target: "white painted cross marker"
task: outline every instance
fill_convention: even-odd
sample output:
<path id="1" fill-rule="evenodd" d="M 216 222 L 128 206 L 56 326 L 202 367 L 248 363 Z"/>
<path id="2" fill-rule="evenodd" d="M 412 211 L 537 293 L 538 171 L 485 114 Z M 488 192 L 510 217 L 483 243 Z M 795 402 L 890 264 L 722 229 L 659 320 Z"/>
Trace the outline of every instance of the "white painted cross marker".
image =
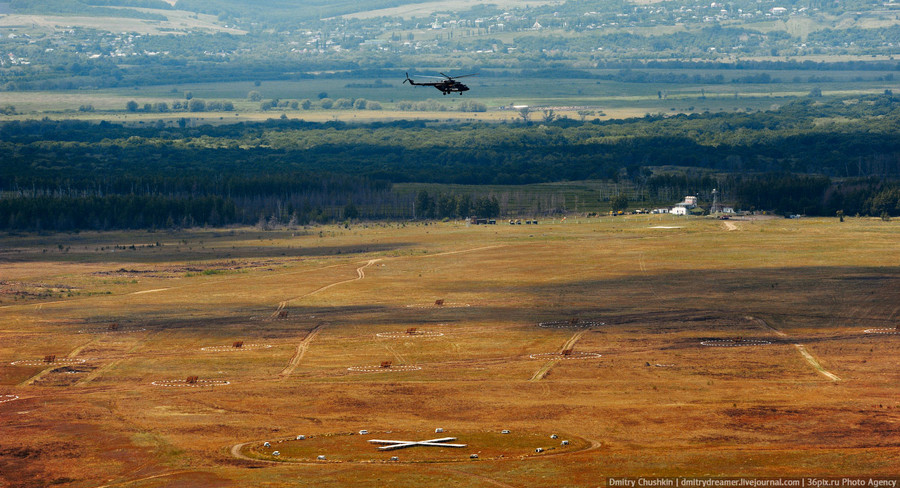
<path id="1" fill-rule="evenodd" d="M 424 446 L 443 447 L 462 448 L 468 446 L 465 444 L 449 444 L 448 441 L 456 440 L 456 437 L 445 437 L 421 441 L 384 440 L 374 439 L 368 441 L 369 443 L 378 444 L 388 444 L 384 446 L 378 447 L 379 450 L 384 451 L 405 448 L 415 446 Z"/>

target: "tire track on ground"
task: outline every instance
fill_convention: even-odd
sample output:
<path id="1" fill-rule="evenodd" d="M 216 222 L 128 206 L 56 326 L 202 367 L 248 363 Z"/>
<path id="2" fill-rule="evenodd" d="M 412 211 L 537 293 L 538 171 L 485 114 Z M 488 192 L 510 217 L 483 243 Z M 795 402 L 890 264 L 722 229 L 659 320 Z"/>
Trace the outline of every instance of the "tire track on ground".
<path id="1" fill-rule="evenodd" d="M 448 251 L 439 253 L 420 256 L 416 257 L 421 258 L 435 257 L 449 255 L 464 253 L 473 252 L 484 250 L 506 247 L 508 245 L 494 245 L 490 246 L 483 246 L 483 247 L 467 249 L 454 251 Z"/>
<path id="2" fill-rule="evenodd" d="M 475 478 L 501 488 L 518 488 L 513 485 L 508 484 L 487 476 L 449 467 L 439 466 L 432 466 L 432 469 L 440 472 L 457 474 Z"/>
<path id="3" fill-rule="evenodd" d="M 558 359 L 553 359 L 546 362 L 529 380 L 533 382 L 542 380 L 556 364 L 561 361 Z M 561 353 L 567 350 L 573 349 L 578 340 L 588 331 L 586 330 L 582 330 L 577 332 L 564 343 L 559 352 Z"/>
<path id="4" fill-rule="evenodd" d="M 280 380 L 285 379 L 292 374 L 309 348 L 309 345 L 322 329 L 323 325 L 320 324 L 311 330 L 298 345 L 295 353 L 292 357 L 287 366 L 277 375 Z M 277 315 L 286 307 L 289 302 L 305 298 L 339 285 L 355 281 L 361 280 L 365 278 L 365 268 L 373 265 L 382 259 L 371 259 L 365 264 L 356 269 L 357 277 L 325 285 L 303 295 L 280 302 L 278 308 L 273 316 Z"/>
<path id="5" fill-rule="evenodd" d="M 658 294 L 655 287 L 654 280 L 648 280 L 647 287 L 652 294 L 658 302 L 662 305 L 664 301 L 663 301 L 662 297 Z M 648 275 L 646 266 L 644 260 L 644 253 L 642 252 L 639 257 L 639 266 L 642 276 L 646 276 Z"/>
<path id="6" fill-rule="evenodd" d="M 318 325 L 309 331 L 302 341 L 298 345 L 295 353 L 290 360 L 288 364 L 278 375 L 279 379 L 282 380 L 288 377 L 296 369 L 309 347 L 310 342 L 316 337 L 320 331 L 322 326 Z"/>
<path id="7" fill-rule="evenodd" d="M 167 477 L 176 475 L 189 473 L 193 473 L 198 472 L 195 470 L 180 470 L 182 471 L 177 471 L 159 474 L 131 480 L 124 481 L 108 484 L 100 485 L 94 488 L 106 488 L 116 486 L 126 485 L 143 481 Z"/>
<path id="8" fill-rule="evenodd" d="M 104 365 L 99 367 L 91 372 L 83 378 L 71 385 L 76 386 L 82 387 L 93 381 L 101 375 L 117 366 L 122 362 L 133 357 L 133 353 L 146 342 L 151 341 L 151 337 L 147 339 L 137 341 L 132 347 L 125 351 L 121 357 L 116 358 Z M 159 335 L 161 331 L 154 333 L 153 336 Z"/>
<path id="9" fill-rule="evenodd" d="M 408 359 L 403 355 L 397 352 L 393 347 L 389 345 L 384 345 L 385 349 L 394 356 L 396 360 L 398 365 L 407 365 L 411 364 Z"/>
<path id="10" fill-rule="evenodd" d="M 27 386 L 31 385 L 36 381 L 48 374 L 53 370 L 61 366 L 58 364 L 48 363 L 48 367 L 40 371 L 31 377 L 20 383 L 19 386 Z M 66 356 L 67 359 L 73 359 L 85 348 L 94 342 L 94 338 L 77 347 Z"/>
<path id="11" fill-rule="evenodd" d="M 146 290 L 142 290 L 109 296 L 93 296 L 63 300 L 58 300 L 36 303 L 26 303 L 0 306 L 0 309 L 19 307 L 37 306 L 35 312 L 40 312 L 43 305 L 69 304 L 82 301 L 100 298 L 125 297 L 133 296 L 148 293 L 156 293 L 169 291 L 203 287 L 205 286 L 216 285 L 226 282 L 246 278 L 243 276 L 233 276 L 200 283 L 191 283 L 164 288 Z M 342 266 L 342 264 L 334 264 L 320 267 L 282 272 L 272 276 L 278 277 L 283 276 L 306 273 Z"/>
<path id="12" fill-rule="evenodd" d="M 290 302 L 305 298 L 339 285 L 360 280 L 365 278 L 365 269 L 382 260 L 381 258 L 369 260 L 366 264 L 356 269 L 357 277 L 340 281 L 326 285 L 325 285 L 305 294 L 285 300 L 280 303 L 276 314 L 285 308 Z"/>
<path id="13" fill-rule="evenodd" d="M 841 378 L 834 374 L 824 369 L 824 368 L 815 357 L 810 354 L 802 344 L 796 343 L 792 343 L 792 344 L 806 361 L 819 373 L 833 381 L 841 381 Z M 785 333 L 775 328 L 763 319 L 752 317 L 746 317 L 751 320 L 752 320 L 774 332 L 776 334 L 781 337 L 788 338 L 789 336 Z"/>
<path id="14" fill-rule="evenodd" d="M 735 231 L 740 230 L 740 227 L 733 223 L 732 222 L 724 221 L 723 224 L 724 225 L 726 230 L 729 231 Z"/>

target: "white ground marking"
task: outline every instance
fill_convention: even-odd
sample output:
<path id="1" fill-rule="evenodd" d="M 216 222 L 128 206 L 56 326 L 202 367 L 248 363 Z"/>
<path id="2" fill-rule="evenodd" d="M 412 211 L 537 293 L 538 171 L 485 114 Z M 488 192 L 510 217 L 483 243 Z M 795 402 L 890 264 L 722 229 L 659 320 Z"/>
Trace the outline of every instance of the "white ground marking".
<path id="1" fill-rule="evenodd" d="M 592 352 L 572 352 L 568 355 L 557 352 L 552 353 L 538 353 L 529 355 L 529 359 L 554 360 L 570 360 L 591 359 L 603 357 L 601 354 Z"/>
<path id="2" fill-rule="evenodd" d="M 170 289 L 171 288 L 161 288 L 159 289 L 154 289 L 139 291 L 131 293 L 131 295 L 138 295 L 142 294 L 153 293 L 163 291 Z"/>
<path id="3" fill-rule="evenodd" d="M 747 347 L 767 345 L 773 344 L 770 342 L 772 341 L 748 339 L 738 341 L 729 339 L 724 339 L 720 340 L 712 340 L 702 341 L 701 345 L 712 347 Z"/>
<path id="4" fill-rule="evenodd" d="M 3 403 L 13 401 L 19 398 L 17 395 L 0 395 L 0 403 Z"/>
<path id="5" fill-rule="evenodd" d="M 395 339 L 404 338 L 427 337 L 437 337 L 445 335 L 441 332 L 431 331 L 417 331 L 412 332 L 402 331 L 390 332 L 386 332 L 376 333 L 376 336 L 380 338 L 391 338 Z"/>
<path id="6" fill-rule="evenodd" d="M 386 445 L 378 447 L 378 450 L 385 451 L 406 448 L 416 446 L 448 447 L 457 448 L 462 448 L 467 447 L 467 444 L 451 444 L 447 442 L 455 440 L 457 439 L 454 437 L 442 437 L 444 438 L 439 438 L 421 441 L 384 440 L 376 439 L 368 440 L 369 443 Z"/>
<path id="7" fill-rule="evenodd" d="M 362 366 L 348 367 L 347 370 L 351 372 L 362 373 L 391 373 L 400 372 L 421 370 L 421 366 L 409 365 L 407 366 L 402 365 L 398 366 L 385 367 L 377 366 Z"/>
<path id="8" fill-rule="evenodd" d="M 240 347 L 229 346 L 225 345 L 221 346 L 209 346 L 200 348 L 202 351 L 213 352 L 236 352 L 250 350 L 254 350 L 271 348 L 273 346 L 270 344 L 245 344 Z"/>
<path id="9" fill-rule="evenodd" d="M 433 304 L 418 304 L 406 305 L 407 308 L 428 309 L 455 308 L 464 308 L 472 306 L 467 303 L 457 303 L 449 302 L 441 305 Z"/>
<path id="10" fill-rule="evenodd" d="M 48 362 L 42 359 L 24 360 L 19 360 L 11 362 L 10 365 L 21 366 L 50 366 L 58 364 L 60 365 L 71 364 L 78 364 L 85 363 L 86 359 L 64 358 L 58 358 L 50 362 Z"/>
<path id="11" fill-rule="evenodd" d="M 145 331 L 148 329 L 141 327 L 134 327 L 132 328 L 121 328 L 117 329 L 101 328 L 84 329 L 77 331 L 77 333 L 84 334 L 88 333 L 97 334 L 108 334 L 127 333 Z"/>
<path id="12" fill-rule="evenodd" d="M 198 380 L 193 383 L 189 383 L 185 380 L 181 379 L 182 380 L 163 380 L 153 381 L 151 384 L 155 386 L 179 388 L 184 387 L 198 388 L 199 387 L 209 387 L 229 385 L 231 381 L 225 380 Z"/>
<path id="13" fill-rule="evenodd" d="M 548 328 L 573 329 L 595 327 L 605 325 L 605 323 L 603 322 L 588 320 L 580 320 L 574 323 L 569 320 L 560 320 L 556 321 L 540 322 L 538 325 L 543 328 Z"/>
<path id="14" fill-rule="evenodd" d="M 878 328 L 876 329 L 866 329 L 864 332 L 868 334 L 879 334 L 896 335 L 900 335 L 900 330 L 893 328 Z"/>

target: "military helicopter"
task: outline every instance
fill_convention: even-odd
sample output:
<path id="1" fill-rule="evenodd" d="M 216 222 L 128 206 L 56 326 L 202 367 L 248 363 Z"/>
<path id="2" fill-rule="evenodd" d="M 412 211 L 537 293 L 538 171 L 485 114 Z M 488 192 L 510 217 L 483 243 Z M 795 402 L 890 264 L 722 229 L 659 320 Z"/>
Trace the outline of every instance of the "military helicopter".
<path id="1" fill-rule="evenodd" d="M 406 78 L 403 83 L 409 83 L 415 86 L 432 86 L 441 91 L 443 95 L 447 95 L 448 93 L 457 92 L 461 95 L 463 91 L 468 91 L 469 89 L 466 85 L 460 82 L 455 79 L 469 76 L 473 76 L 476 74 L 471 74 L 454 77 L 452 77 L 443 73 L 439 73 L 446 79 L 437 82 L 415 83 L 409 76 L 407 71 Z"/>

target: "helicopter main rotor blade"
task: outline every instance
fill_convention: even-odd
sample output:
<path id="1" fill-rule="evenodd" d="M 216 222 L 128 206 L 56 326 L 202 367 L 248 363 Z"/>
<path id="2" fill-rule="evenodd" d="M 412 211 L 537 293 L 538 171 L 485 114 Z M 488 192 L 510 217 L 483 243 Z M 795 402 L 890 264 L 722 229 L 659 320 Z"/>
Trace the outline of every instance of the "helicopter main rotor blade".
<path id="1" fill-rule="evenodd" d="M 454 76 L 452 77 L 441 72 L 440 74 L 447 78 L 447 79 L 451 80 L 459 78 L 473 76 L 477 75 L 477 73 L 462 75 L 458 76 Z"/>

